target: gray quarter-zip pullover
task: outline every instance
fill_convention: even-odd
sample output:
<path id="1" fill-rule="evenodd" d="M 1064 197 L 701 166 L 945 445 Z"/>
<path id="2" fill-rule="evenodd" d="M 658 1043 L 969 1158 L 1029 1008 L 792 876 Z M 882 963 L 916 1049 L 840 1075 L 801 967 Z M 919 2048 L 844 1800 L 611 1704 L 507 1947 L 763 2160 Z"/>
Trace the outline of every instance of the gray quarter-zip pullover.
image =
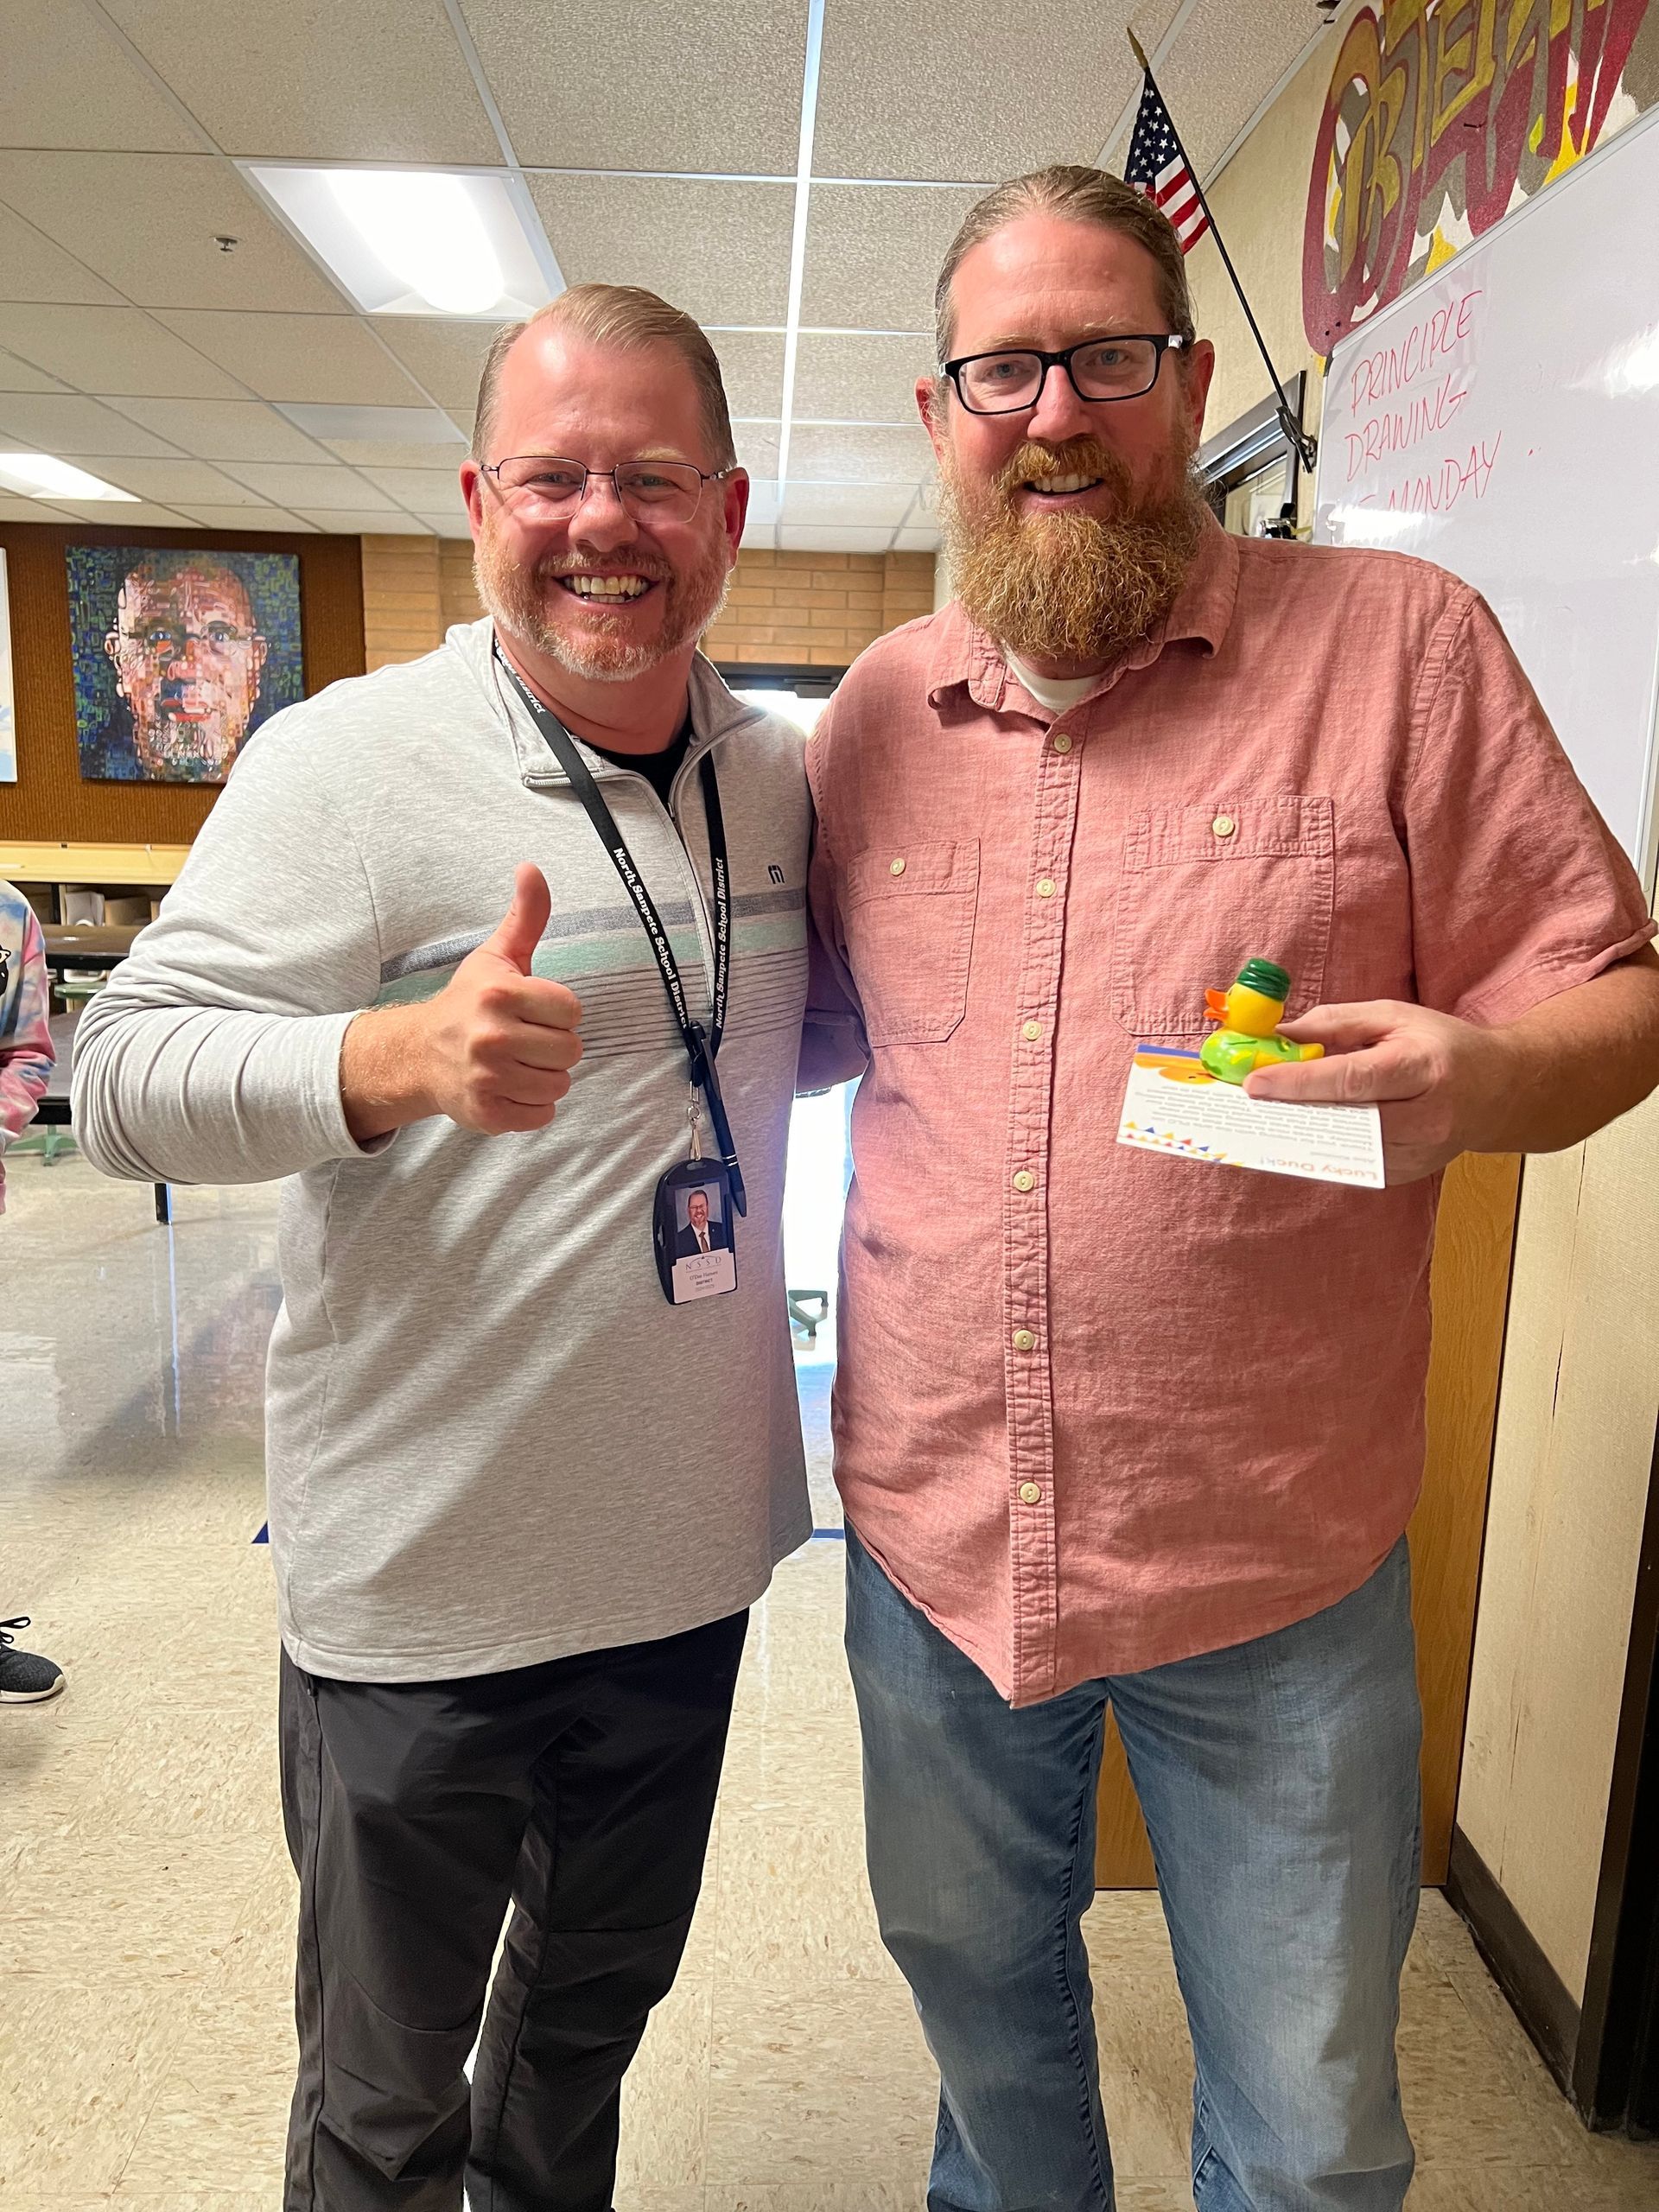
<path id="1" fill-rule="evenodd" d="M 267 1433 L 270 1531 L 284 1643 L 302 1669 L 346 1679 L 397 1681 L 483 1673 L 676 1633 L 747 1606 L 810 1529 L 781 1263 L 781 1193 L 807 969 L 804 893 L 810 819 L 798 734 L 735 700 L 701 658 L 692 673 L 692 741 L 664 810 L 645 779 L 586 753 L 669 933 L 695 1018 L 707 1020 L 713 969 L 708 852 L 696 763 L 713 753 L 729 848 L 734 910 L 730 1006 L 718 1068 L 747 1188 L 749 1215 L 736 1224 L 737 1294 L 671 1308 L 658 1287 L 651 1238 L 658 1178 L 688 1153 L 686 1058 L 643 927 L 579 802 L 492 654 L 490 624 L 476 623 L 418 662 L 342 683 L 270 720 L 249 743 L 163 908 L 80 1023 L 73 1080 L 76 1131 L 95 1165 L 130 1179 L 230 1183 L 281 1178 L 282 1305 L 269 1351 Z M 584 1057 L 549 1129 L 492 1138 L 432 1118 L 365 1149 L 347 1132 L 338 1085 L 340 1040 L 359 1010 L 435 992 L 501 920 L 520 861 L 543 868 L 554 908 L 533 966 L 582 1000 Z"/>

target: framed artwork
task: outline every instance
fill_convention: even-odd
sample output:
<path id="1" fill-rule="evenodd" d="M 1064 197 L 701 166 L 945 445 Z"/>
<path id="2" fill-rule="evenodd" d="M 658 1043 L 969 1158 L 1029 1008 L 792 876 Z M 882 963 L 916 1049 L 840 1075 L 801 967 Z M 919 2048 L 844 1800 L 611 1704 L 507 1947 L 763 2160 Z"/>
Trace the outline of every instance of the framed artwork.
<path id="1" fill-rule="evenodd" d="M 242 743 L 264 719 L 304 696 L 297 556 L 289 554 L 73 544 L 66 549 L 80 772 L 84 779 L 222 785 Z"/>
<path id="2" fill-rule="evenodd" d="M 0 783 L 15 783 L 17 779 L 15 705 L 6 558 L 4 550 L 0 548 Z"/>

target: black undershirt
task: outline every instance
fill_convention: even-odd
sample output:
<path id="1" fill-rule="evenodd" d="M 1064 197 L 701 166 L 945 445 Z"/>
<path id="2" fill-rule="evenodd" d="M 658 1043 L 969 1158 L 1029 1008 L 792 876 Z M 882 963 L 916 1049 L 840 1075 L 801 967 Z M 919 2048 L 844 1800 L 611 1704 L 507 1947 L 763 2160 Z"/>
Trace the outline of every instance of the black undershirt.
<path id="1" fill-rule="evenodd" d="M 645 777 L 666 810 L 673 779 L 686 756 L 692 734 L 689 717 L 664 748 L 652 753 L 620 753 L 588 742 L 588 749 L 615 766 Z"/>

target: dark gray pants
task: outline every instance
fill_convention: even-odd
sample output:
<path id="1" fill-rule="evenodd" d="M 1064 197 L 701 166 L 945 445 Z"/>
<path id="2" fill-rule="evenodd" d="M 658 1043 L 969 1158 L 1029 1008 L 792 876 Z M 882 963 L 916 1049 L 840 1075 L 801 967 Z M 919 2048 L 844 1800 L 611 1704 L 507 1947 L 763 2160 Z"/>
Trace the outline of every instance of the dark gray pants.
<path id="1" fill-rule="evenodd" d="M 284 1819 L 302 1891 L 296 2000 L 301 2060 L 289 2139 L 285 2212 L 461 2212 L 463 2177 L 473 2212 L 609 2212 L 622 2081 L 653 2005 L 672 1985 L 696 1902 L 747 1615 L 673 1637 L 475 1678 L 390 1687 L 308 1677 L 283 1657 L 281 1730 Z M 490 1967 L 509 1902 L 515 1907 L 493 1991 Z M 462 2070 L 483 2018 L 471 2092 Z"/>

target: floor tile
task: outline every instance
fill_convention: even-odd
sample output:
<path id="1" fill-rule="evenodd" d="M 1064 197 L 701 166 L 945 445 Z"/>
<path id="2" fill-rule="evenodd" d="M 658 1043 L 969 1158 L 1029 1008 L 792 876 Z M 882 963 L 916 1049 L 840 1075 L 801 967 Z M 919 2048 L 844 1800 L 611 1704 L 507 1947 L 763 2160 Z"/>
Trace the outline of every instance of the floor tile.
<path id="1" fill-rule="evenodd" d="M 716 1988 L 708 2129 L 707 2177 L 711 2187 L 742 2183 L 862 2186 L 921 2172 L 932 2142 L 937 2111 L 937 2076 L 906 1990 L 893 1983 L 806 1983 L 789 1988 L 764 1985 Z"/>
<path id="2" fill-rule="evenodd" d="M 169 2069 L 180 2033 L 178 1987 L 162 1981 L 149 1986 L 70 1980 L 56 1973 L 6 1977 L 0 2019 L 0 2204 L 34 2192 L 56 2201 L 74 2191 L 92 2195 L 111 2190 L 123 2172 Z"/>
<path id="3" fill-rule="evenodd" d="M 666 1999 L 654 2010 L 639 2051 L 624 2084 L 618 2183 L 632 2188 L 688 2189 L 703 2182 L 709 2094 L 712 1996 L 709 1984 L 682 1976 Z"/>
<path id="4" fill-rule="evenodd" d="M 722 1816 L 716 1945 L 717 1969 L 723 1981 L 769 1981 L 790 1987 L 804 1980 L 898 1980 L 898 1971 L 881 1942 L 866 1872 L 861 1825 L 849 1827 L 844 1821 L 780 1818 L 767 1813 L 740 1815 L 727 1811 Z"/>

